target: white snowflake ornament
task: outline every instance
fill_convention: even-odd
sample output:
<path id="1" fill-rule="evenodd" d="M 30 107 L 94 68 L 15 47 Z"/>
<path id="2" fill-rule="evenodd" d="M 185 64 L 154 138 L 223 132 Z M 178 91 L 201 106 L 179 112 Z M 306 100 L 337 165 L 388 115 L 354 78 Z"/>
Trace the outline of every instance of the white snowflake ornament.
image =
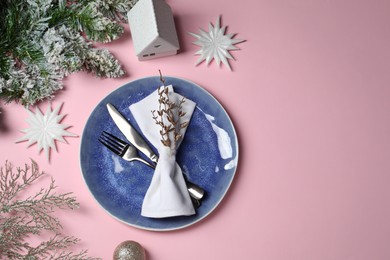
<path id="1" fill-rule="evenodd" d="M 53 110 L 51 110 L 51 105 L 48 106 L 45 114 L 43 114 L 37 106 L 35 113 L 27 109 L 30 117 L 25 120 L 30 126 L 23 130 L 20 131 L 26 134 L 21 138 L 15 141 L 16 143 L 28 141 L 28 147 L 36 143 L 37 143 L 38 147 L 38 152 L 44 151 L 48 160 L 49 160 L 49 156 L 50 148 L 57 150 L 55 143 L 55 140 L 65 143 L 67 143 L 64 138 L 65 136 L 76 137 L 77 135 L 65 130 L 71 126 L 60 123 L 65 115 L 60 115 L 59 112 L 63 104 L 63 103 L 57 107 Z"/>
<path id="2" fill-rule="evenodd" d="M 221 62 L 231 70 L 230 63 L 229 65 L 228 59 L 232 59 L 234 60 L 233 56 L 228 52 L 231 50 L 238 50 L 240 49 L 233 45 L 245 41 L 238 39 L 232 39 L 236 34 L 225 34 L 226 26 L 220 27 L 220 17 L 218 17 L 214 27 L 210 22 L 209 27 L 209 32 L 199 29 L 201 34 L 188 33 L 198 39 L 194 43 L 202 48 L 194 54 L 200 56 L 195 65 L 196 66 L 205 61 L 207 65 L 214 59 L 220 67 Z"/>

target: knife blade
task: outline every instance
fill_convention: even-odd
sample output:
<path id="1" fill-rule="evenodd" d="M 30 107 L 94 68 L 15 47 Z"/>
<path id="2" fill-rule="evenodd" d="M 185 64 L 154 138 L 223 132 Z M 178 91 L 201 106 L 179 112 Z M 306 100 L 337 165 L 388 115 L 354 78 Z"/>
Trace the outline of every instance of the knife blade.
<path id="1" fill-rule="evenodd" d="M 134 128 L 112 104 L 108 103 L 106 106 L 109 113 L 111 117 L 119 129 L 122 133 L 131 143 L 133 145 L 140 151 L 149 158 L 152 162 L 157 163 L 158 159 L 158 157 L 153 151 L 151 148 L 142 137 Z"/>

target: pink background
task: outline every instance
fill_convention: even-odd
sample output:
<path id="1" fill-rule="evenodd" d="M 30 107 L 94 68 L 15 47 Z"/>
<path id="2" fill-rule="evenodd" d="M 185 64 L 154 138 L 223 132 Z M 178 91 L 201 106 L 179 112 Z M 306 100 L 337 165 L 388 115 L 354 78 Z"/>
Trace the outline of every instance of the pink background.
<path id="1" fill-rule="evenodd" d="M 129 74 L 125 78 L 101 80 L 85 73 L 73 74 L 65 80 L 66 88 L 55 96 L 54 107 L 64 102 L 62 113 L 67 115 L 62 122 L 74 126 L 68 129 L 80 136 L 90 113 L 101 99 L 125 83 L 142 77 L 157 75 L 159 68 L 166 75 L 184 78 L 199 84 L 215 96 L 227 110 L 235 125 L 239 136 L 240 150 L 239 166 L 232 186 L 222 203 L 209 217 L 186 229 L 170 232 L 155 232 L 140 230 L 121 223 L 109 216 L 94 200 L 83 181 L 79 166 L 79 152 L 80 138 L 67 138 L 68 144 L 58 143 L 58 152 L 53 152 L 49 164 L 43 154 L 37 155 L 37 145 L 26 149 L 26 143 L 17 144 L 13 142 L 23 134 L 18 131 L 28 126 L 25 120 L 28 116 L 24 108 L 17 104 L 2 105 L 4 113 L 2 123 L 8 129 L 0 135 L 0 159 L 11 161 L 15 166 L 22 165 L 31 158 L 37 161 L 43 170 L 57 180 L 58 192 L 73 191 L 82 207 L 75 211 L 62 211 L 59 215 L 64 226 L 64 233 L 81 238 L 80 248 L 87 248 L 91 256 L 111 259 L 115 246 L 125 240 L 136 240 L 144 246 L 149 260 L 248 259 L 314 259 L 318 260 L 351 259 L 390 259 L 390 159 L 390 29 L 390 2 L 386 0 L 368 1 L 336 0 L 312 1 L 305 0 L 291 1 L 242 1 L 222 0 L 176 1 L 170 0 L 170 4 L 174 12 L 182 50 L 178 55 L 151 61 L 140 62 L 136 59 L 128 27 L 121 39 L 106 46 L 118 57 Z M 191 43 L 195 39 L 186 32 L 198 32 L 198 28 L 207 29 L 208 22 L 214 22 L 220 13 L 229 33 L 238 33 L 236 37 L 247 41 L 237 45 L 242 50 L 233 52 L 236 61 L 231 62 L 233 73 L 225 67 L 218 68 L 215 63 L 194 67 L 198 47 Z M 39 107 L 46 111 L 46 102 Z"/>

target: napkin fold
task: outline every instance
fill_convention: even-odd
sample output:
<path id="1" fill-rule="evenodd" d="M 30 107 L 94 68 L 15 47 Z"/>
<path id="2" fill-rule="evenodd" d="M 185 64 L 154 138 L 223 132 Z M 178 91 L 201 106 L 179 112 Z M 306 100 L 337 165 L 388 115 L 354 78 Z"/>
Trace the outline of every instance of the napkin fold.
<path id="1" fill-rule="evenodd" d="M 156 122 L 151 111 L 159 111 L 159 98 L 158 89 L 142 100 L 130 106 L 129 108 L 143 134 L 157 150 L 159 155 L 159 159 L 149 187 L 144 198 L 141 213 L 142 216 L 156 218 L 160 218 L 196 214 L 188 192 L 182 171 L 180 167 L 176 162 L 176 152 L 180 145 L 186 131 L 187 127 L 181 129 L 180 133 L 183 137 L 177 142 L 175 147 L 167 147 L 162 144 L 160 132 L 161 128 Z M 196 105 L 193 101 L 186 98 L 181 110 L 186 114 L 181 118 L 179 123 L 189 122 L 191 118 Z M 170 100 L 178 105 L 183 96 L 174 92 L 172 85 L 168 86 L 168 94 Z"/>

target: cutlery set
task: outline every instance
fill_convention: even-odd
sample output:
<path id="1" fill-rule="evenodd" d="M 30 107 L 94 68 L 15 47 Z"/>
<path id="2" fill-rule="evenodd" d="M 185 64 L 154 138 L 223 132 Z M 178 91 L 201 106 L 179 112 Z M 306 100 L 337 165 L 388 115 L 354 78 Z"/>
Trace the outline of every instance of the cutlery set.
<path id="1" fill-rule="evenodd" d="M 107 105 L 107 109 L 115 124 L 130 143 L 128 143 L 113 135 L 105 131 L 101 135 L 98 140 L 102 144 L 115 154 L 127 161 L 139 161 L 154 169 L 158 161 L 158 157 L 147 143 L 131 124 L 128 122 L 112 104 L 108 103 Z M 187 189 L 194 205 L 197 209 L 201 204 L 201 200 L 204 195 L 204 190 L 198 186 L 186 180 Z M 138 155 L 138 151 L 145 155 L 151 162 L 149 162 Z"/>
<path id="2" fill-rule="evenodd" d="M 138 151 L 134 146 L 105 131 L 101 134 L 101 135 L 98 140 L 105 146 L 115 154 L 119 156 L 123 159 L 127 161 L 139 161 L 145 164 L 154 169 L 155 165 L 150 163 L 142 158 L 138 155 Z"/>

